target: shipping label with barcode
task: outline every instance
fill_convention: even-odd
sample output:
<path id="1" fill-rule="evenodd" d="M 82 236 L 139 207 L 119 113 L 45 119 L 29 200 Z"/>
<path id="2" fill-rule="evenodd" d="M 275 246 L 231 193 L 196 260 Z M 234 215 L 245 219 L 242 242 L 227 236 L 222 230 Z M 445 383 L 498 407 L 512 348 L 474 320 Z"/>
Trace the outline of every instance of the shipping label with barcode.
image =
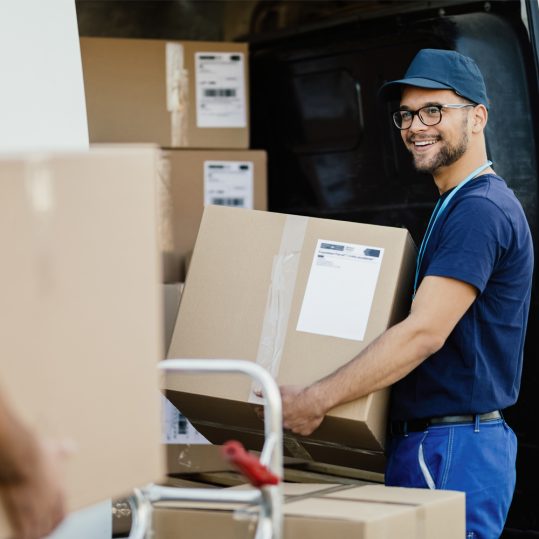
<path id="1" fill-rule="evenodd" d="M 204 161 L 204 205 L 210 204 L 230 206 L 253 209 L 254 205 L 254 163 L 249 161 L 240 162 L 232 161 Z"/>
<path id="2" fill-rule="evenodd" d="M 246 126 L 246 105 L 244 65 L 244 54 L 239 52 L 232 53 L 222 52 L 196 52 L 195 57 L 196 73 L 196 121 L 199 128 L 216 127 L 221 128 L 236 127 L 241 128 Z"/>
<path id="3" fill-rule="evenodd" d="M 161 395 L 161 413 L 162 423 L 161 427 L 162 437 L 161 442 L 165 444 L 209 444 L 208 440 L 194 428 L 194 426 L 177 409 L 164 395 Z"/>
<path id="4" fill-rule="evenodd" d="M 384 252 L 384 248 L 324 240 L 318 240 L 311 267 L 296 330 L 312 333 L 360 341 L 364 339 Z"/>

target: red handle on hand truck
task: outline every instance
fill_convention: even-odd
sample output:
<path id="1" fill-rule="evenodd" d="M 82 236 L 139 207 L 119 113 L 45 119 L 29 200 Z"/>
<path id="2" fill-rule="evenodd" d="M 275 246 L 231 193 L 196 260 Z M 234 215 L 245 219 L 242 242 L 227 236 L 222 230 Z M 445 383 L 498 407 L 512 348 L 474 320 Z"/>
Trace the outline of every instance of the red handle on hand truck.
<path id="1" fill-rule="evenodd" d="M 254 487 L 261 487 L 267 485 L 275 485 L 279 483 L 279 478 L 268 469 L 265 465 L 261 464 L 257 457 L 247 452 L 242 444 L 239 441 L 231 440 L 224 443 L 222 447 L 222 452 L 225 459 L 229 462 L 245 476 Z"/>

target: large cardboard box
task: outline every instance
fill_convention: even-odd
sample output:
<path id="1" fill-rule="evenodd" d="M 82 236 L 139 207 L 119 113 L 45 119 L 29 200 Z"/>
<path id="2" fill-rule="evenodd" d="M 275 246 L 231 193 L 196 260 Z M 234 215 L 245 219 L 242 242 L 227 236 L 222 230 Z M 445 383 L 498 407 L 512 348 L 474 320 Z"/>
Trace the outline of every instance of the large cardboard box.
<path id="1" fill-rule="evenodd" d="M 111 147 L 82 152 L 5 157 L 0 160 L 0 243 L 2 247 L 2 277 L 0 281 L 0 389 L 15 412 L 32 431 L 47 437 L 73 440 L 75 452 L 65 465 L 69 511 L 82 508 L 160 479 L 165 475 L 165 456 L 160 441 L 160 398 L 157 363 L 162 357 L 162 311 L 160 281 L 160 259 L 156 231 L 157 223 L 156 182 L 158 151 L 157 147 Z M 0 537 L 8 536 L 5 522 Z"/>
<path id="2" fill-rule="evenodd" d="M 160 170 L 160 238 L 163 254 L 163 278 L 166 283 L 184 281 L 187 270 L 187 258 L 193 250 L 205 205 L 212 204 L 260 210 L 267 210 L 267 153 L 263 150 L 202 150 L 168 149 L 163 151 L 163 160 Z"/>
<path id="3" fill-rule="evenodd" d="M 454 539 L 460 539 L 465 536 L 465 497 L 463 492 L 438 490 L 408 489 L 378 485 L 354 487 L 347 485 L 283 484 L 285 497 L 283 539 L 306 537 L 310 539 L 327 539 L 331 537 L 342 539 Z M 257 514 L 256 510 L 234 505 L 181 502 L 159 503 L 154 510 L 153 523 L 155 539 L 163 539 L 219 536 L 224 539 L 252 539 L 255 534 Z"/>
<path id="4" fill-rule="evenodd" d="M 236 148 L 245 149 L 249 147 L 249 128 L 248 47 L 246 43 L 154 40 L 119 38 L 82 37 L 80 40 L 90 142 L 151 142 L 163 147 L 217 148 Z"/>
<path id="5" fill-rule="evenodd" d="M 255 361 L 269 371 L 280 384 L 309 384 L 331 372 L 351 359 L 381 333 L 408 314 L 416 248 L 406 229 L 214 206 L 208 206 L 205 210 L 184 289 L 168 358 L 228 358 Z M 240 439 L 249 449 L 260 450 L 263 442 L 263 426 L 255 412 L 255 405 L 261 401 L 254 394 L 255 386 L 248 377 L 237 375 L 193 375 L 168 373 L 163 382 L 167 397 L 209 441 L 218 445 L 231 438 Z M 385 389 L 333 409 L 314 433 L 308 438 L 285 433 L 285 455 L 381 472 L 385 463 L 383 454 L 389 391 Z"/>

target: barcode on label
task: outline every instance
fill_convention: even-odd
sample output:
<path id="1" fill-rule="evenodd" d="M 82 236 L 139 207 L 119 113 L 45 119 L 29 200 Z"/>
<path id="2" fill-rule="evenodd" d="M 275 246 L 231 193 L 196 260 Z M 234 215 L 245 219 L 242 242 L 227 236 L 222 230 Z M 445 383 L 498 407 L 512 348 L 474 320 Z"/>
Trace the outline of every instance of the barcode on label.
<path id="1" fill-rule="evenodd" d="M 178 433 L 181 434 L 186 434 L 188 429 L 188 423 L 186 418 L 180 413 L 179 415 L 178 413 L 178 425 L 177 423 L 178 429 Z"/>
<path id="2" fill-rule="evenodd" d="M 212 198 L 211 200 L 211 204 L 217 205 L 230 206 L 237 206 L 235 207 L 242 206 L 242 208 L 245 204 L 245 199 L 243 198 L 224 197 L 221 197 L 217 198 Z"/>
<path id="3" fill-rule="evenodd" d="M 204 90 L 204 97 L 236 97 L 236 89 L 232 88 L 233 89 L 227 88 L 208 88 Z"/>

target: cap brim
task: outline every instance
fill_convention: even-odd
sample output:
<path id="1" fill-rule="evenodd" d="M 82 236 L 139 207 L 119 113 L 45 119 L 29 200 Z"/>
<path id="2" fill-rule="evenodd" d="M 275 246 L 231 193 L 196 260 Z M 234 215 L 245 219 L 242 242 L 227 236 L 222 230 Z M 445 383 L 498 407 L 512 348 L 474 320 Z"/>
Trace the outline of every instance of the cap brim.
<path id="1" fill-rule="evenodd" d="M 380 89 L 378 93 L 381 98 L 389 100 L 390 99 L 399 97 L 398 89 L 399 91 L 402 85 L 431 89 L 453 89 L 452 87 L 434 80 L 422 78 L 406 78 L 385 83 Z"/>

